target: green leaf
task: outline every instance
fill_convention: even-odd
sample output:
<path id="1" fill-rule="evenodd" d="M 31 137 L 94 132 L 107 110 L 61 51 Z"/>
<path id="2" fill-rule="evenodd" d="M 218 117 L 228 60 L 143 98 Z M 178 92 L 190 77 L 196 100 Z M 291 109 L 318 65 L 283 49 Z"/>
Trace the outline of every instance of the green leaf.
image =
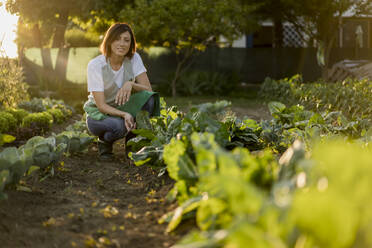
<path id="1" fill-rule="evenodd" d="M 253 130 L 254 131 L 255 131 L 260 128 L 260 126 L 255 120 L 251 119 L 246 119 L 244 120 L 243 121 L 243 126 L 242 124 L 241 129 L 249 128 Z"/>
<path id="2" fill-rule="evenodd" d="M 50 165 L 53 160 L 53 154 L 52 156 L 53 151 L 53 147 L 46 143 L 41 143 L 34 148 L 33 156 L 34 164 L 41 167 L 41 168 L 45 168 L 49 165 Z"/>
<path id="3" fill-rule="evenodd" d="M 219 218 L 219 214 L 220 214 L 227 208 L 227 204 L 221 199 L 213 197 L 209 197 L 202 201 L 201 202 L 196 215 L 197 223 L 198 227 L 202 230 L 215 229 L 216 222 L 217 222 Z"/>
<path id="4" fill-rule="evenodd" d="M 177 134 L 179 130 L 180 125 L 181 127 L 182 120 L 181 118 L 177 116 L 176 118 L 169 123 L 166 135 L 167 135 L 167 140 L 169 140 L 177 135 Z"/>
<path id="5" fill-rule="evenodd" d="M 10 174 L 9 170 L 0 170 L 0 195 L 1 193 L 4 189 L 5 185 L 10 181 Z"/>
<path id="6" fill-rule="evenodd" d="M 32 137 L 31 139 L 29 139 L 25 145 L 25 147 L 33 147 L 37 144 L 39 144 L 45 140 L 45 138 L 40 136 L 36 136 Z"/>
<path id="7" fill-rule="evenodd" d="M 69 144 L 69 137 L 63 132 L 56 136 L 56 144 L 60 144 L 63 143 L 67 145 Z"/>
<path id="8" fill-rule="evenodd" d="M 68 151 L 71 153 L 76 153 L 80 151 L 80 138 L 76 137 L 71 137 L 69 141 Z"/>
<path id="9" fill-rule="evenodd" d="M 150 140 L 153 140 L 155 137 L 154 132 L 150 129 L 135 129 L 131 131 L 133 132 L 133 133 L 137 135 L 139 135 L 146 138 Z"/>
<path id="10" fill-rule="evenodd" d="M 171 178 L 175 180 L 188 179 L 194 179 L 198 178 L 197 170 L 194 164 L 186 153 L 185 154 L 186 149 L 184 143 L 180 141 L 173 138 L 169 144 L 164 146 L 164 150 L 163 157 L 166 164 L 168 172 Z"/>
<path id="11" fill-rule="evenodd" d="M 191 137 L 192 144 L 195 152 L 198 170 L 200 174 L 211 172 L 216 170 L 217 164 L 216 154 L 219 152 L 219 148 L 217 144 L 214 140 L 214 135 L 209 133 L 200 134 L 198 133 L 193 133 Z"/>
<path id="12" fill-rule="evenodd" d="M 147 129 L 152 130 L 152 126 L 150 121 L 149 114 L 147 111 L 141 111 L 137 114 L 136 119 L 136 124 L 138 129 Z"/>
<path id="13" fill-rule="evenodd" d="M 283 103 L 279 102 L 271 101 L 273 102 L 269 102 L 268 106 L 269 110 L 272 115 L 281 113 L 282 112 L 286 109 L 286 107 Z"/>
<path id="14" fill-rule="evenodd" d="M 32 166 L 28 169 L 27 174 L 29 176 L 33 174 L 33 172 L 40 170 L 40 167 L 36 166 Z"/>
<path id="15" fill-rule="evenodd" d="M 89 145 L 93 142 L 94 138 L 94 137 L 87 135 L 89 136 L 85 136 L 83 132 L 81 136 L 80 134 L 80 151 L 83 151 L 87 149 Z"/>
<path id="16" fill-rule="evenodd" d="M 325 122 L 323 118 L 319 113 L 315 113 L 309 120 L 308 125 L 310 126 L 318 124 L 323 125 L 325 124 Z"/>
<path id="17" fill-rule="evenodd" d="M 161 156 L 162 158 L 163 151 L 162 147 L 148 146 L 144 147 L 142 149 L 135 153 L 132 152 L 128 154 L 131 159 L 134 160 L 135 164 L 138 166 L 142 165 L 151 161 L 156 163 L 160 163 L 158 162 L 161 161 Z"/>
<path id="18" fill-rule="evenodd" d="M 0 141 L 1 139 L 0 143 L 12 143 L 16 138 L 14 136 L 6 134 L 0 134 Z"/>
<path id="19" fill-rule="evenodd" d="M 138 151 L 144 147 L 146 146 L 150 146 L 151 143 L 150 142 L 147 138 L 140 136 L 136 136 L 128 141 L 126 145 L 127 147 L 131 147 L 131 150 L 134 151 Z"/>
<path id="20" fill-rule="evenodd" d="M 4 170 L 8 169 L 18 162 L 20 159 L 18 151 L 18 149 L 14 147 L 7 147 L 9 148 L 5 148 L 0 154 L 0 170 Z"/>
<path id="21" fill-rule="evenodd" d="M 198 208 L 202 199 L 202 196 L 199 196 L 191 198 L 185 202 L 180 206 L 174 210 L 172 218 L 170 222 L 167 227 L 166 232 L 170 232 L 174 230 L 180 223 L 182 219 L 182 216 L 189 212 L 190 212 Z"/>

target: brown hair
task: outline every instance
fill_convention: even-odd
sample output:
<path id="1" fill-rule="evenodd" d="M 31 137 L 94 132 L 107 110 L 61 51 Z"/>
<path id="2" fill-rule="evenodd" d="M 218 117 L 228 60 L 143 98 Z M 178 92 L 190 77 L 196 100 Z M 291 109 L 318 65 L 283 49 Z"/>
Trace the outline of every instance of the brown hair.
<path id="1" fill-rule="evenodd" d="M 132 58 L 134 54 L 136 51 L 136 43 L 134 35 L 132 30 L 128 23 L 115 23 L 108 29 L 106 33 L 102 43 L 100 46 L 100 50 L 103 55 L 107 58 L 111 56 L 111 44 L 120 37 L 121 34 L 128 31 L 130 34 L 131 38 L 131 42 L 130 47 L 128 52 L 125 56 Z"/>

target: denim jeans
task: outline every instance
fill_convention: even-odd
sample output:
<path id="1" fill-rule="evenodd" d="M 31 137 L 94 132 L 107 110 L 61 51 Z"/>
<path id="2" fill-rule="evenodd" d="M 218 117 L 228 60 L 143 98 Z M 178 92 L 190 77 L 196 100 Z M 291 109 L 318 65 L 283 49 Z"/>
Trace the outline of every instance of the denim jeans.
<path id="1" fill-rule="evenodd" d="M 117 140 L 125 137 L 128 133 L 128 132 L 125 126 L 124 119 L 117 117 L 108 117 L 102 120 L 95 120 L 87 117 L 87 125 L 88 129 L 93 135 L 98 136 L 100 140 L 111 144 Z M 151 117 L 154 110 L 154 98 L 152 95 L 147 102 L 146 102 L 142 108 L 142 110 L 148 111 Z"/>

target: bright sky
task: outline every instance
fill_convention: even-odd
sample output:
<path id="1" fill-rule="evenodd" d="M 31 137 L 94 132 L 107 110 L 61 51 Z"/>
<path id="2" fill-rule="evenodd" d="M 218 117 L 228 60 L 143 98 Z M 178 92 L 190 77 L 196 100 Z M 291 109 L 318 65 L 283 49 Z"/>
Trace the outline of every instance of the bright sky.
<path id="1" fill-rule="evenodd" d="M 1 52 L 0 51 L 0 56 L 3 56 L 3 51 L 5 51 L 6 55 L 9 57 L 13 58 L 17 57 L 17 49 L 16 45 L 14 41 L 16 37 L 16 33 L 15 32 L 18 19 L 18 17 L 10 14 L 6 11 L 5 6 L 5 1 L 7 0 L 0 0 L 3 4 L 0 8 L 0 44 L 2 41 L 2 47 L 0 48 Z"/>

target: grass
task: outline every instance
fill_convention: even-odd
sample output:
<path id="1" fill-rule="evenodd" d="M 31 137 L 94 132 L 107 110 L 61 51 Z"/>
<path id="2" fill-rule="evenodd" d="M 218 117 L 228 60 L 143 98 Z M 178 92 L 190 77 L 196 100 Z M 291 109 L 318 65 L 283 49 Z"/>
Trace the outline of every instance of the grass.
<path id="1" fill-rule="evenodd" d="M 67 80 L 76 83 L 82 84 L 86 84 L 86 69 L 89 61 L 96 56 L 99 55 L 99 49 L 94 47 L 92 48 L 71 48 L 69 54 L 68 64 L 67 69 Z M 31 48 L 26 50 L 25 54 L 26 58 L 38 65 L 42 67 L 42 62 L 39 48 Z M 51 55 L 53 66 L 55 68 L 56 56 L 57 58 L 58 49 L 54 47 L 51 51 Z"/>
<path id="2" fill-rule="evenodd" d="M 252 85 L 242 88 L 243 87 L 238 88 L 231 95 L 227 96 L 198 96 L 176 97 L 172 97 L 168 96 L 164 98 L 168 105 L 174 105 L 178 106 L 181 110 L 185 110 L 193 105 L 201 104 L 208 102 L 214 102 L 224 100 L 231 102 L 231 106 L 241 108 L 248 107 L 250 108 L 263 103 L 259 100 L 257 96 L 259 89 L 259 85 Z"/>
<path id="3" fill-rule="evenodd" d="M 167 105 L 174 105 L 178 106 L 181 110 L 186 110 L 192 106 L 192 105 L 196 105 L 208 102 L 214 102 L 224 100 L 231 102 L 231 106 L 234 107 L 253 107 L 257 105 L 258 104 L 263 104 L 257 100 L 259 99 L 245 98 L 226 97 L 206 96 L 193 96 L 191 97 L 165 97 L 165 102 L 166 100 Z"/>
<path id="4" fill-rule="evenodd" d="M 75 83 L 82 84 L 86 84 L 86 69 L 89 61 L 93 58 L 100 54 L 99 49 L 94 47 L 89 47 L 85 48 L 84 47 L 80 48 L 71 48 L 69 54 L 67 70 L 67 80 Z M 26 58 L 38 65 L 42 66 L 41 54 L 39 48 L 31 48 L 26 50 L 25 54 Z M 145 51 L 149 57 L 149 58 L 154 59 L 163 54 L 169 53 L 169 49 L 158 47 L 150 47 L 152 48 L 145 49 Z M 54 68 L 58 51 L 58 48 L 51 48 L 51 57 Z"/>
<path id="5" fill-rule="evenodd" d="M 186 112 L 189 110 L 192 105 L 196 105 L 209 102 L 214 102 L 224 100 L 231 102 L 230 110 L 235 113 L 237 117 L 242 118 L 252 118 L 257 120 L 264 119 L 270 119 L 271 117 L 266 104 L 261 101 L 257 96 L 258 87 L 250 87 L 247 89 L 243 90 L 237 90 L 233 96 L 200 96 L 178 97 L 164 97 L 168 107 L 173 105 L 177 106 L 179 110 Z"/>

